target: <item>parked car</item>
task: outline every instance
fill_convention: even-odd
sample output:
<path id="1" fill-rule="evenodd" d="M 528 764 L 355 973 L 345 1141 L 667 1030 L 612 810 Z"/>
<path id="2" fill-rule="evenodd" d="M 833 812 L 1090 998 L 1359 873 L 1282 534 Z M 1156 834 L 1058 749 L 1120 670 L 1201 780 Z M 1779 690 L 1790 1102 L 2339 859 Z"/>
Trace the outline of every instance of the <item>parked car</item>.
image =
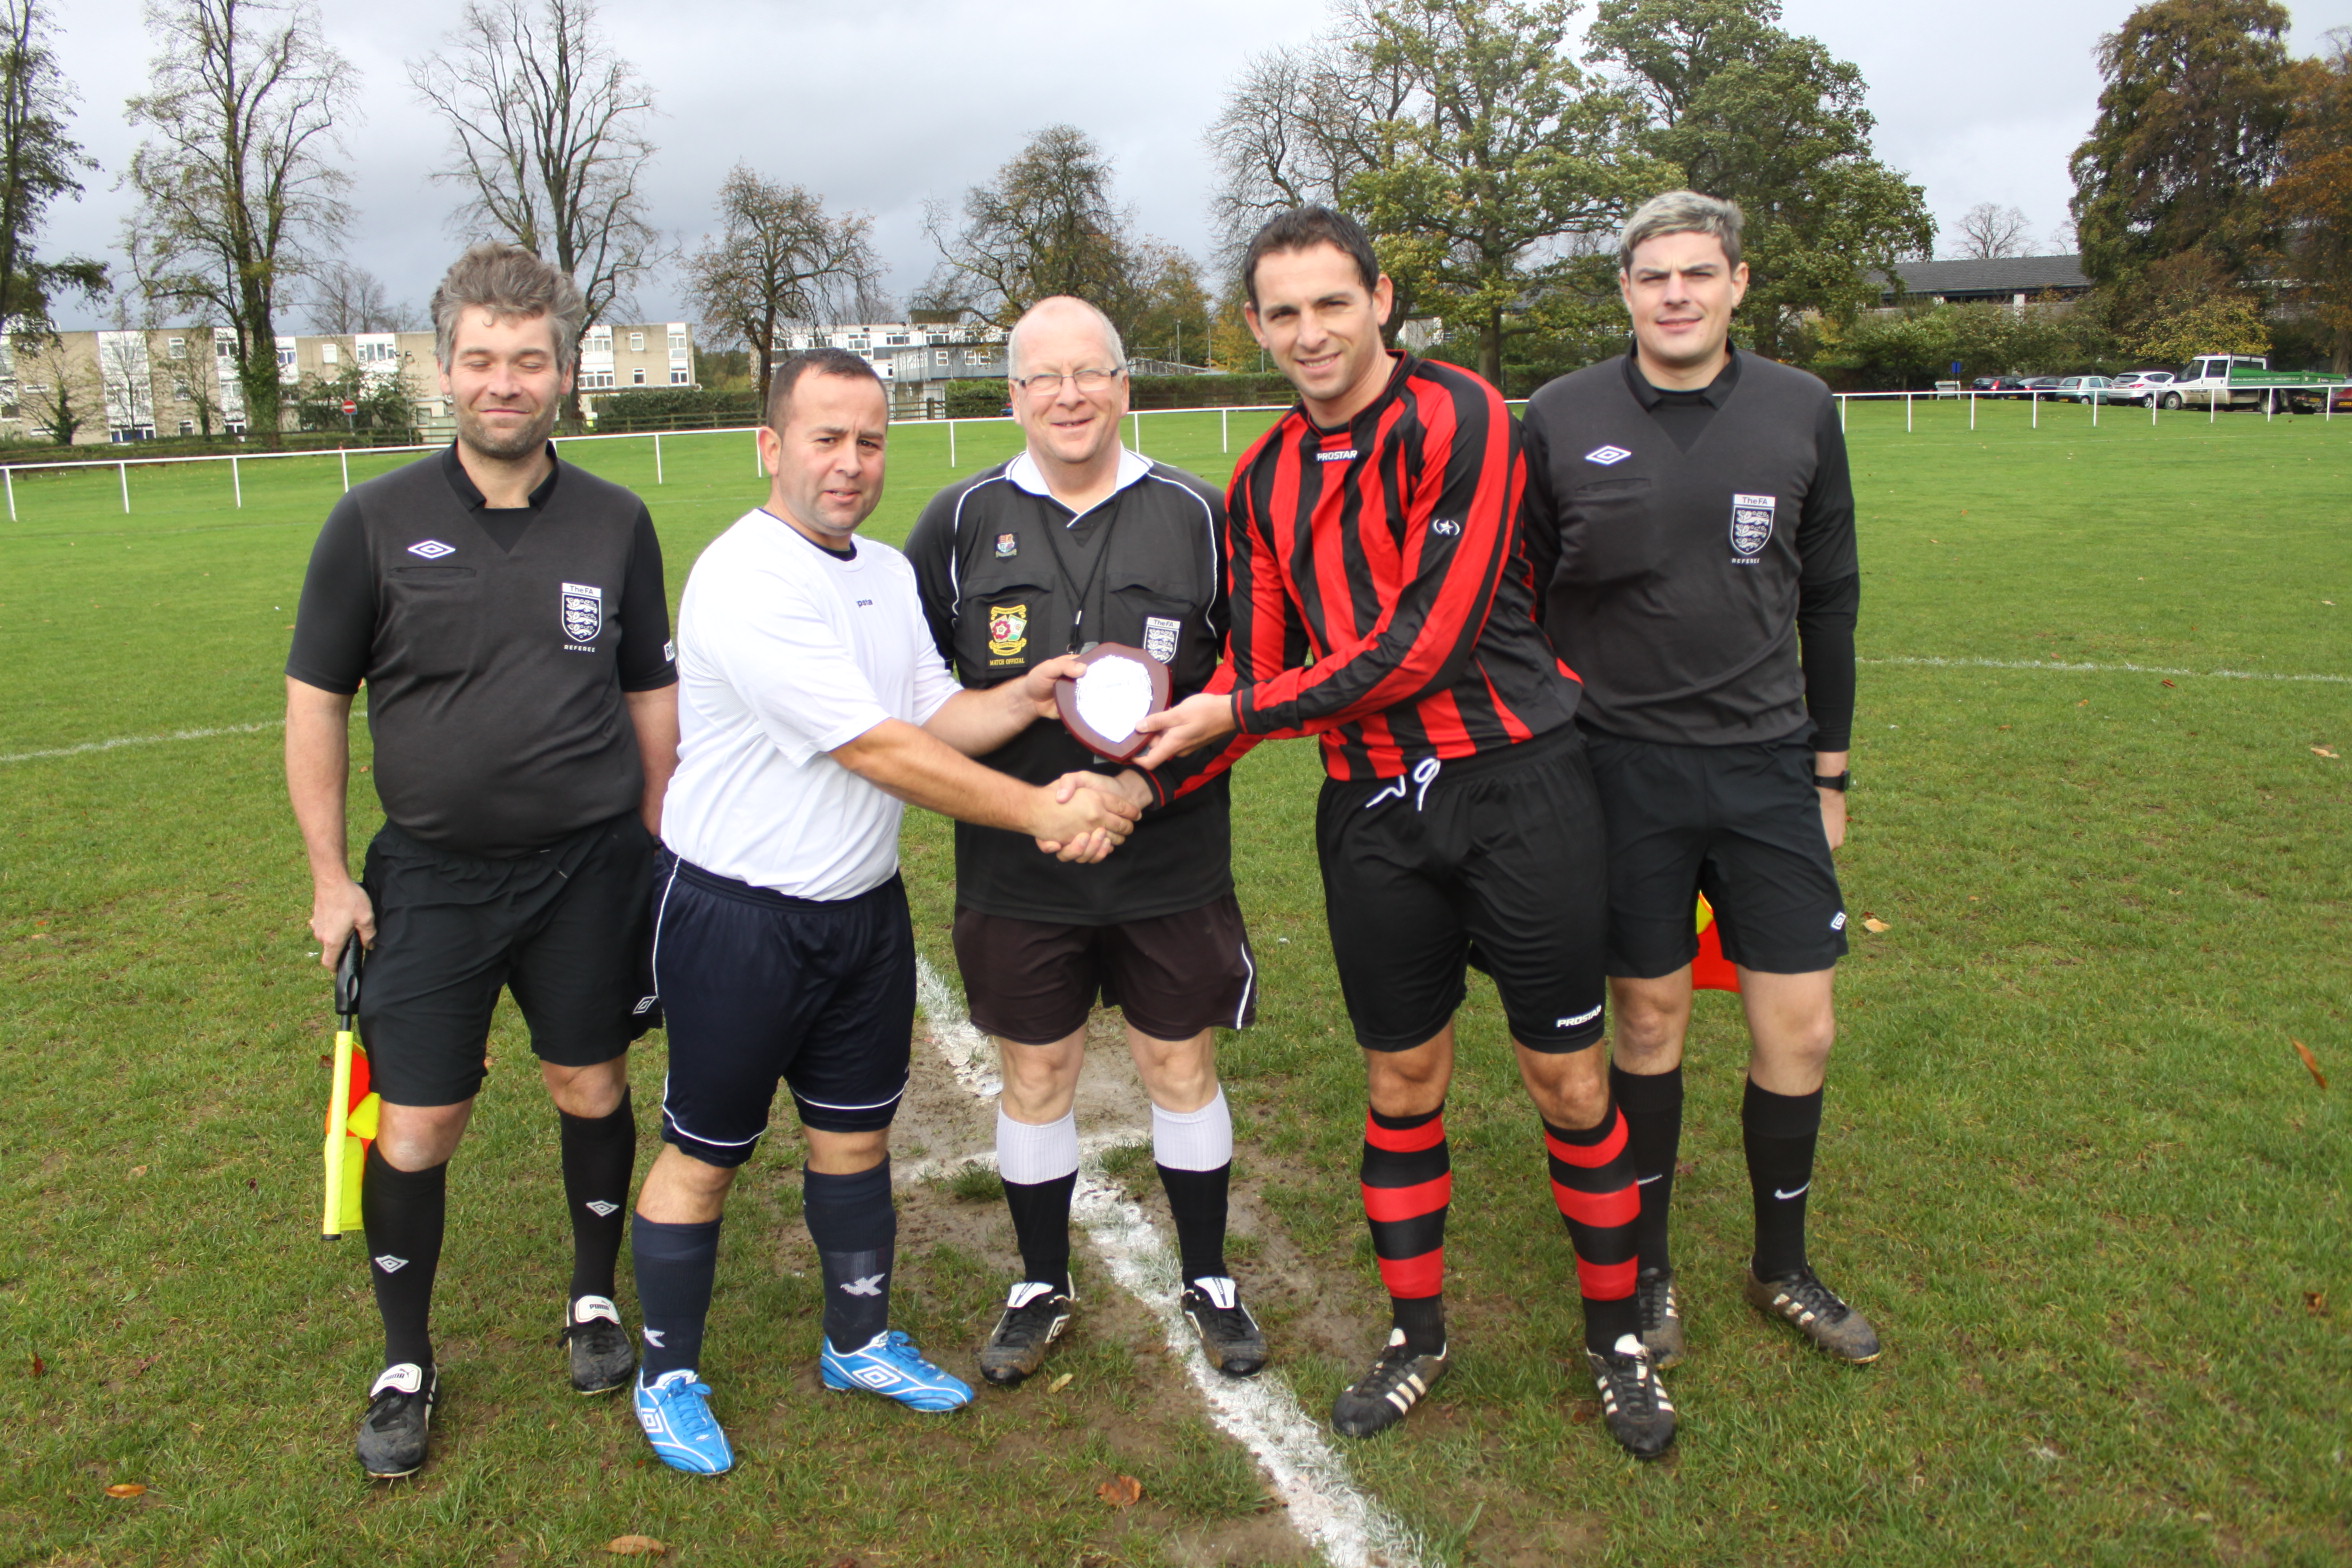
<path id="1" fill-rule="evenodd" d="M 2175 374 L 2172 370 L 2140 370 L 2127 372 L 2115 378 L 2110 393 L 2112 400 L 2133 402 L 2144 406 L 2155 397 L 2160 389 L 2174 382 Z"/>
<path id="2" fill-rule="evenodd" d="M 2055 396 L 2060 400 L 2078 403 L 2104 401 L 2104 394 L 2111 385 L 2109 377 L 2095 376 L 2070 376 L 2058 380 Z"/>
<path id="3" fill-rule="evenodd" d="M 2037 395 L 2047 398 L 2052 395 L 2058 387 L 2060 378 L 2051 376 L 2026 378 L 2021 384 L 2021 392 L 2030 397 Z"/>
<path id="4" fill-rule="evenodd" d="M 1973 390 L 1980 396 L 1995 398 L 2021 397 L 2025 395 L 2025 380 L 2014 376 L 1977 377 L 1973 384 Z"/>

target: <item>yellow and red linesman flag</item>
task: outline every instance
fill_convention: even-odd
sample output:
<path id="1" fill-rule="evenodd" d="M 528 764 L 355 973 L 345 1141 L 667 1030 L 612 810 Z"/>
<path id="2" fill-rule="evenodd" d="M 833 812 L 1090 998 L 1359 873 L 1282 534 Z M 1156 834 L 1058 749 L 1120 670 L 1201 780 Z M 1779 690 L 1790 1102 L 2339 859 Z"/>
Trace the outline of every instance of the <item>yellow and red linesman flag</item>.
<path id="1" fill-rule="evenodd" d="M 1736 993 L 1740 989 L 1736 967 L 1723 955 L 1719 931 L 1711 905 L 1702 893 L 1697 899 L 1695 916 L 1699 939 L 1699 951 L 1692 967 L 1693 989 L 1714 989 Z"/>
<path id="2" fill-rule="evenodd" d="M 349 940 L 336 970 L 335 996 L 338 1023 L 323 1152 L 325 1187 L 322 1233 L 328 1240 L 362 1228 L 361 1185 L 366 1152 L 377 1132 L 380 1098 L 373 1092 L 367 1052 L 359 1040 L 356 1017 L 363 950 L 356 934 Z"/>

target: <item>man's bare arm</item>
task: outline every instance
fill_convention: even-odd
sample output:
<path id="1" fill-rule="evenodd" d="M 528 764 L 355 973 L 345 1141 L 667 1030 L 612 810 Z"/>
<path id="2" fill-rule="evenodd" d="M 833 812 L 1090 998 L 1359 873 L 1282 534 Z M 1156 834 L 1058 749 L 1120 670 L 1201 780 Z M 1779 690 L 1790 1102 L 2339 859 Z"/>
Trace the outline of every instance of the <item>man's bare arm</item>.
<path id="1" fill-rule="evenodd" d="M 644 781 L 641 814 L 650 834 L 660 835 L 662 807 L 669 782 L 677 768 L 679 739 L 678 686 L 674 683 L 653 690 L 623 693 L 640 752 Z"/>
<path id="2" fill-rule="evenodd" d="M 1001 747 L 1037 719 L 1058 714 L 1054 688 L 1059 677 L 1078 678 L 1086 667 L 1076 656 L 1065 655 L 1041 662 L 1019 678 L 992 687 L 965 689 L 949 699 L 921 728 L 967 756 L 983 756 Z"/>
<path id="3" fill-rule="evenodd" d="M 346 813 L 349 773 L 348 728 L 352 697 L 287 678 L 286 767 L 289 795 L 311 869 L 314 890 L 310 929 L 321 945 L 320 960 L 324 968 L 334 969 L 344 946 L 355 929 L 364 945 L 372 946 L 376 932 L 372 904 L 349 874 Z"/>

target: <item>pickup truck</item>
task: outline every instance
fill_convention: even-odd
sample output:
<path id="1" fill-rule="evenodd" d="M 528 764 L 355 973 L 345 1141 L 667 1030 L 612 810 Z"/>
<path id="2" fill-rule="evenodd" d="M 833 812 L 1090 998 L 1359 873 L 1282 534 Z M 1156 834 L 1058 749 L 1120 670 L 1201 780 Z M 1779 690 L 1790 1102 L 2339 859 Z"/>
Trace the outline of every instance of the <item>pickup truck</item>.
<path id="1" fill-rule="evenodd" d="M 2265 357 L 2233 354 L 2202 355 L 2181 370 L 2173 381 L 2158 391 L 2160 406 L 2168 411 L 2191 407 L 2254 409 L 2266 408 L 2272 412 L 2320 412 L 2331 391 L 2345 384 L 2347 378 L 2325 373 L 2270 370 Z"/>

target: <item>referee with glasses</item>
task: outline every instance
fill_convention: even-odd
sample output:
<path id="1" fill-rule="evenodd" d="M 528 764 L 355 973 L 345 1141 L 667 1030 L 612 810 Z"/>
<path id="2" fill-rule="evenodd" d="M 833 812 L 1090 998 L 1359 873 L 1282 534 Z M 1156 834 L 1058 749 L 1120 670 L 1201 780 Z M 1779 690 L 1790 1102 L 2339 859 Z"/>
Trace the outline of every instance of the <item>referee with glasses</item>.
<path id="1" fill-rule="evenodd" d="M 452 447 L 355 487 L 332 511 L 313 549 L 287 665 L 287 782 L 315 880 L 311 930 L 330 969 L 354 932 L 371 950 L 358 1016 L 383 1110 L 360 1186 L 365 1233 L 386 1351 L 356 1443 L 368 1475 L 405 1476 L 422 1466 L 440 1382 L 427 1321 L 443 1238 L 446 1175 L 486 1072 L 486 1037 L 501 988 L 512 989 L 557 1111 L 575 1254 L 564 1319 L 573 1389 L 587 1395 L 619 1389 L 635 1363 L 612 1298 L 636 1146 L 625 1050 L 655 1019 L 646 969 L 655 827 L 676 760 L 677 697 L 660 550 L 647 511 L 635 494 L 560 461 L 547 437 L 571 383 L 586 307 L 570 278 L 518 246 L 473 246 L 445 275 L 431 302 L 442 386 L 458 410 Z M 384 821 L 354 882 L 345 859 L 349 714 L 363 681 Z"/>
<path id="2" fill-rule="evenodd" d="M 1068 866 L 1040 856 L 1020 834 L 959 822 L 954 941 L 972 1019 L 996 1040 L 1004 1073 L 996 1149 L 1023 1269 L 979 1358 L 984 1377 L 1005 1386 L 1034 1374 L 1072 1314 L 1069 1219 L 1080 1149 L 1074 1109 L 1089 1013 L 1098 995 L 1122 1011 L 1130 1051 L 1152 1103 L 1153 1151 L 1178 1235 L 1181 1305 L 1211 1365 L 1231 1376 L 1254 1375 L 1267 1361 L 1266 1343 L 1226 1267 L 1225 1240 L 1233 1140 L 1231 1115 L 1214 1067 L 1215 1028 L 1244 1028 L 1255 1014 L 1255 966 L 1232 884 L 1228 781 L 1222 776 L 1170 805 L 1166 780 L 1100 762 L 1059 723 L 1039 722 L 980 760 L 1036 784 L 1082 768 L 1121 782 L 1144 815 L 1121 852 L 1101 866 Z M 1223 499 L 1191 475 L 1124 450 L 1118 434 L 1128 401 L 1124 350 L 1114 326 L 1094 305 L 1063 295 L 1033 305 L 1013 327 L 1007 352 L 1024 453 L 939 492 L 907 541 L 937 648 L 968 688 L 1001 687 L 1045 660 L 1103 640 L 1137 647 L 1167 667 L 1177 699 L 1201 690 L 1216 671 L 1226 625 Z"/>
<path id="3" fill-rule="evenodd" d="M 1708 897 L 1738 979 L 1752 1045 L 1741 1113 L 1755 1224 L 1746 1298 L 1836 1358 L 1868 1363 L 1881 1351 L 1873 1326 L 1813 1272 L 1804 1231 L 1834 1025 L 1832 983 L 1847 924 L 1831 854 L 1845 838 L 1858 582 L 1853 493 L 1835 400 L 1814 376 L 1738 351 L 1727 333 L 1747 283 L 1737 205 L 1680 190 L 1656 197 L 1631 216 L 1620 241 L 1620 287 L 1634 331 L 1631 352 L 1556 380 L 1536 392 L 1523 419 L 1530 468 L 1525 533 L 1554 644 L 1584 679 L 1583 727 L 1608 831 L 1611 995 L 1618 1015 L 1611 1089 L 1628 1122 L 1640 1193 L 1638 1298 L 1644 1339 L 1660 1366 L 1673 1366 L 1686 1347 L 1667 1234 L 1683 1107 L 1682 1058 L 1692 1007 L 1695 896 Z"/>

